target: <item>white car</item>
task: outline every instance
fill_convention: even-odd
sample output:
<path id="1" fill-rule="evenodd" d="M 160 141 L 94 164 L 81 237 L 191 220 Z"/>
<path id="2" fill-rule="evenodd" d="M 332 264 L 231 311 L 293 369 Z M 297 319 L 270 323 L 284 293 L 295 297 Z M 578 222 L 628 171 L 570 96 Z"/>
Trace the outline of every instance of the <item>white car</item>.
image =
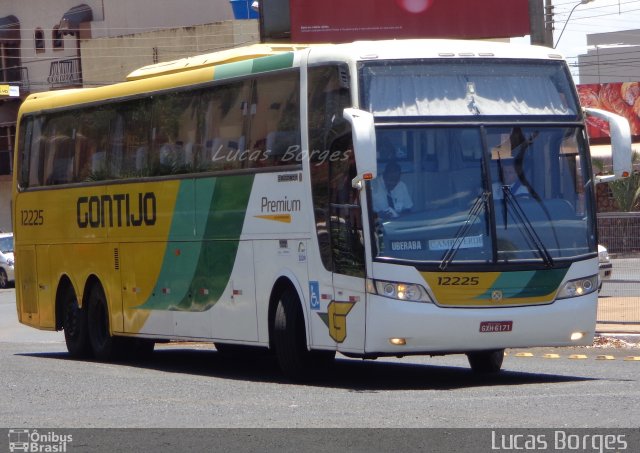
<path id="1" fill-rule="evenodd" d="M 598 245 L 599 270 L 598 287 L 598 291 L 600 291 L 604 280 L 610 279 L 612 274 L 612 264 L 607 250 L 603 245 Z"/>
<path id="2" fill-rule="evenodd" d="M 2 233 L 0 236 L 0 288 L 6 288 L 9 284 L 15 282 L 14 271 L 14 252 L 13 233 Z"/>

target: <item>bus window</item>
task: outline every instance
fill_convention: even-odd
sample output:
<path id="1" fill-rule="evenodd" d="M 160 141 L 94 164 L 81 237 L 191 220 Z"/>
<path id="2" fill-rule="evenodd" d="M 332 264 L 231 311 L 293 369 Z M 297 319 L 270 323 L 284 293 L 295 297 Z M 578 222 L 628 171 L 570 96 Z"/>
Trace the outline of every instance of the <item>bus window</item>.
<path id="1" fill-rule="evenodd" d="M 333 270 L 332 255 L 329 237 L 328 225 L 329 217 L 329 156 L 330 140 L 335 137 L 344 135 L 350 130 L 346 122 L 342 118 L 342 112 L 344 108 L 350 106 L 350 92 L 348 86 L 348 72 L 345 66 L 322 66 L 309 69 L 308 77 L 309 153 L 309 162 L 311 177 L 313 202 L 317 234 L 322 262 L 326 270 Z"/>
<path id="2" fill-rule="evenodd" d="M 202 107 L 205 116 L 203 136 L 204 144 L 204 153 L 199 160 L 210 170 L 218 170 L 242 168 L 243 164 L 240 154 L 245 148 L 245 121 L 248 110 L 248 102 L 250 94 L 250 79 L 214 88 L 207 97 L 208 103 Z"/>
<path id="3" fill-rule="evenodd" d="M 263 167 L 268 166 L 294 164 L 298 163 L 296 158 L 300 150 L 299 93 L 299 75 L 297 71 L 286 74 L 280 74 L 257 78 L 254 83 L 253 94 L 250 109 L 251 113 L 248 161 L 250 167 Z"/>
<path id="4" fill-rule="evenodd" d="M 188 147 L 190 151 L 188 160 L 185 154 L 185 144 L 193 144 L 195 137 L 196 118 L 198 103 L 197 92 L 181 92 L 156 97 L 153 102 L 152 141 L 150 160 L 160 175 L 186 173 L 192 171 L 193 163 L 192 145 Z"/>
<path id="5" fill-rule="evenodd" d="M 46 185 L 54 185 L 72 183 L 74 178 L 73 174 L 75 154 L 75 142 L 77 130 L 77 116 L 72 112 L 67 112 L 53 116 L 46 124 L 45 137 L 45 155 L 44 180 Z"/>
<path id="6" fill-rule="evenodd" d="M 110 177 L 107 164 L 107 151 L 109 143 L 109 134 L 110 126 L 115 116 L 115 110 L 110 106 L 102 106 L 104 107 L 89 110 L 80 114 L 79 127 L 76 139 L 76 159 L 75 174 L 74 178 L 75 182 L 103 180 Z"/>
<path id="7" fill-rule="evenodd" d="M 114 173 L 114 177 L 121 178 L 129 178 L 153 175 L 148 159 L 150 122 L 149 115 L 149 102 L 145 100 L 135 100 L 119 104 L 117 110 L 118 117 L 113 124 L 114 137 L 111 144 L 114 159 L 119 158 L 119 161 L 115 160 L 111 163 Z M 122 138 L 119 138 L 120 133 Z"/>
<path id="8" fill-rule="evenodd" d="M 330 191 L 330 226 L 331 248 L 334 267 L 334 272 L 351 276 L 364 277 L 365 273 L 364 260 L 364 241 L 358 190 L 353 188 L 351 182 L 356 175 L 356 167 L 351 136 L 350 134 L 336 139 L 330 149 L 334 156 L 339 155 L 343 157 L 336 159 L 329 159 Z"/>

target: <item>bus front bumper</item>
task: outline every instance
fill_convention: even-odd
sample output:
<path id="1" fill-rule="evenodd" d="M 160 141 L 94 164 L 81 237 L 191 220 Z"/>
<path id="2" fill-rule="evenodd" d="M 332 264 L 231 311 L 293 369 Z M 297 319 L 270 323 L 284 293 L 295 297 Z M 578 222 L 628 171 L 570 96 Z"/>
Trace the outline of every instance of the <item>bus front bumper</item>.
<path id="1" fill-rule="evenodd" d="M 438 354 L 509 348 L 592 345 L 595 329 L 597 302 L 597 292 L 584 296 L 559 300 L 547 305 L 497 308 L 443 308 L 431 303 L 404 302 L 374 295 L 368 296 L 365 354 L 370 355 Z"/>

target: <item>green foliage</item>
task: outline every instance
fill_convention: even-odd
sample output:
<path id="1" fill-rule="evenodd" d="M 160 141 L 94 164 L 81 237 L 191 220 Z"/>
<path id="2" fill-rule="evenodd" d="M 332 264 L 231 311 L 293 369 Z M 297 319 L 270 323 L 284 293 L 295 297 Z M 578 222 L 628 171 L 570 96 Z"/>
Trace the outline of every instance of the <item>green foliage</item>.
<path id="1" fill-rule="evenodd" d="M 609 183 L 609 187 L 614 198 L 620 210 L 624 212 L 630 212 L 637 206 L 640 198 L 640 172 L 635 171 L 629 177 L 615 181 Z M 632 164 L 640 163 L 640 152 L 634 151 L 632 155 Z"/>
<path id="2" fill-rule="evenodd" d="M 624 212 L 631 212 L 637 204 L 640 197 L 640 173 L 635 171 L 632 175 L 626 178 L 611 182 L 609 184 L 610 189 L 615 200 L 620 210 Z"/>

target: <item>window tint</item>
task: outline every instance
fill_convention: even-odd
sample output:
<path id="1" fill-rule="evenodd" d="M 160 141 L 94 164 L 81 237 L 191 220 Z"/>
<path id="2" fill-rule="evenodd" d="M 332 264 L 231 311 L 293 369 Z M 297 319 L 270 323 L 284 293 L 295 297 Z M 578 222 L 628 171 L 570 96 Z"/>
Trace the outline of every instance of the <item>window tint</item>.
<path id="1" fill-rule="evenodd" d="M 259 78 L 254 82 L 252 101 L 250 109 L 251 117 L 250 126 L 251 130 L 248 151 L 249 166 L 258 167 L 294 164 L 300 151 L 299 94 L 299 79 L 297 71 L 286 74 Z"/>
<path id="2" fill-rule="evenodd" d="M 245 119 L 247 118 L 251 84 L 250 79 L 228 85 L 215 87 L 203 96 L 201 112 L 203 128 L 200 132 L 202 139 L 202 149 L 198 160 L 203 168 L 211 170 L 226 170 L 242 168 L 244 163 L 239 157 L 241 152 L 246 149 L 246 128 Z"/>
<path id="3" fill-rule="evenodd" d="M 274 166 L 300 163 L 296 158 L 300 148 L 299 98 L 299 72 L 289 71 L 199 89 L 152 96 L 147 98 L 111 103 L 101 106 L 30 117 L 23 119 L 24 134 L 21 139 L 24 167 L 20 182 L 23 188 L 101 180 L 144 177 Z"/>
<path id="4" fill-rule="evenodd" d="M 330 232 L 330 203 L 331 199 L 330 188 L 330 151 L 336 148 L 334 143 L 338 137 L 344 137 L 349 134 L 348 124 L 342 118 L 342 110 L 350 105 L 350 96 L 347 66 L 323 66 L 309 69 L 308 85 L 309 151 L 313 204 L 318 238 L 322 260 L 326 269 L 334 270 Z"/>

